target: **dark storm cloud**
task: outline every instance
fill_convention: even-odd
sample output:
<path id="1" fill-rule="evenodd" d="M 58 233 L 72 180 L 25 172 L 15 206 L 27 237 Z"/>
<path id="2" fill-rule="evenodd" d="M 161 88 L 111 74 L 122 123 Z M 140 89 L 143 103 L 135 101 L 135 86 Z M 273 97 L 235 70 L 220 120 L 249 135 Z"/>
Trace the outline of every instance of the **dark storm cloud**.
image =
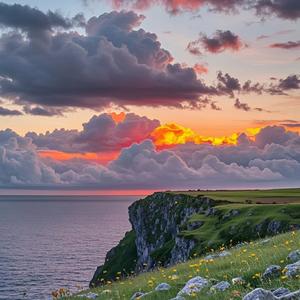
<path id="1" fill-rule="evenodd" d="M 201 34 L 200 38 L 196 40 L 189 43 L 187 49 L 190 53 L 196 55 L 200 55 L 202 49 L 208 52 L 216 54 L 216 53 L 220 53 L 228 49 L 234 51 L 240 50 L 243 46 L 243 44 L 238 36 L 228 30 L 227 31 L 217 30 L 213 37 L 209 37 L 203 34 Z"/>
<path id="2" fill-rule="evenodd" d="M 22 115 L 22 112 L 21 112 L 17 110 L 11 110 L 0 106 L 0 116 L 18 116 Z"/>
<path id="3" fill-rule="evenodd" d="M 39 107 L 53 106 L 58 107 L 83 107 L 99 109 L 109 106 L 113 103 L 120 106 L 133 105 L 146 106 L 194 107 L 201 107 L 201 96 L 215 95 L 219 93 L 215 88 L 207 86 L 199 80 L 193 68 L 183 67 L 178 64 L 172 64 L 173 59 L 170 53 L 162 47 L 155 34 L 147 32 L 142 29 L 133 30 L 143 22 L 144 17 L 133 12 L 122 12 L 106 13 L 98 17 L 91 18 L 86 24 L 86 35 L 81 35 L 75 32 L 60 32 L 53 34 L 45 31 L 42 38 L 38 35 L 30 35 L 28 39 L 18 32 L 10 32 L 1 36 L 0 62 L 0 90 L 1 96 L 13 100 L 19 104 L 35 104 Z"/>
<path id="4" fill-rule="evenodd" d="M 270 45 L 270 48 L 275 48 L 286 49 L 290 50 L 288 49 L 295 49 L 300 48 L 300 41 L 295 42 L 293 41 L 287 41 L 289 42 L 281 43 L 275 43 Z"/>

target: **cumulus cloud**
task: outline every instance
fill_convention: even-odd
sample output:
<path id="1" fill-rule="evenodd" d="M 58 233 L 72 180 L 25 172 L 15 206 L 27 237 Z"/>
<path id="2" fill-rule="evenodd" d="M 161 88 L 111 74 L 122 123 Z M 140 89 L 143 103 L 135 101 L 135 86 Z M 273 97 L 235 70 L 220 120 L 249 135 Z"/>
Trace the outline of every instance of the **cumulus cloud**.
<path id="1" fill-rule="evenodd" d="M 202 55 L 201 48 L 205 51 L 216 54 L 219 53 L 226 51 L 224 50 L 238 51 L 244 46 L 240 38 L 229 30 L 225 31 L 219 30 L 215 32 L 214 36 L 210 37 L 204 34 L 201 34 L 199 39 L 193 41 L 188 44 L 187 49 L 191 54 L 198 55 Z"/>
<path id="2" fill-rule="evenodd" d="M 195 144 L 191 143 L 175 146 L 167 150 L 157 150 L 152 142 L 147 139 L 123 148 L 117 158 L 105 166 L 94 162 L 81 159 L 73 159 L 65 161 L 60 161 L 41 157 L 38 152 L 38 147 L 30 136 L 22 137 L 10 130 L 0 131 L 0 187 L 49 187 L 74 188 L 125 189 L 158 189 L 181 188 L 220 188 L 290 186 L 295 186 L 300 180 L 300 136 L 296 133 L 290 132 L 279 126 L 264 127 L 254 140 L 241 133 L 237 145 L 220 146 L 216 147 L 209 144 Z M 60 144 L 67 134 L 72 135 L 72 131 L 66 133 L 56 132 L 56 142 Z M 73 134 L 78 135 L 77 130 Z M 54 145 L 54 134 L 52 139 Z"/>
<path id="3" fill-rule="evenodd" d="M 2 35 L 0 39 L 1 46 L 0 53 L 0 92 L 1 96 L 22 105 L 32 105 L 38 107 L 28 113 L 47 114 L 45 107 L 49 106 L 57 108 L 75 107 L 100 109 L 114 104 L 121 106 L 132 105 L 145 106 L 167 106 L 180 108 L 185 107 L 201 108 L 201 97 L 218 94 L 215 88 L 207 86 L 199 80 L 193 68 L 183 67 L 179 64 L 172 64 L 173 58 L 167 50 L 163 49 L 156 35 L 141 29 L 134 30 L 144 21 L 144 16 L 131 12 L 116 12 L 106 13 L 98 17 L 92 17 L 86 24 L 86 34 L 82 35 L 74 31 L 50 32 L 49 27 L 56 25 L 67 25 L 54 18 L 54 22 L 48 15 L 42 14 L 38 19 L 44 20 L 42 38 L 39 34 L 26 36 L 18 31 L 11 31 Z M 28 24 L 31 19 L 27 15 L 35 14 L 39 11 L 27 13 L 28 7 L 22 7 L 25 17 L 20 26 L 33 28 L 40 23 L 35 22 Z M 12 26 L 13 20 L 2 20 L 2 24 Z M 13 10 L 14 6 L 6 5 L 7 9 Z"/>
<path id="4" fill-rule="evenodd" d="M 39 149 L 48 150 L 54 150 L 72 153 L 73 152 L 102 152 L 121 151 L 122 148 L 127 147 L 136 142 L 140 142 L 150 137 L 150 135 L 154 129 L 160 125 L 160 123 L 157 119 L 152 120 L 146 117 L 142 117 L 132 113 L 128 113 L 123 120 L 119 122 L 115 122 L 111 114 L 102 114 L 93 116 L 89 121 L 83 124 L 83 128 L 81 131 L 60 129 L 44 134 L 37 134 L 33 132 L 26 133 L 26 137 L 30 138 Z"/>

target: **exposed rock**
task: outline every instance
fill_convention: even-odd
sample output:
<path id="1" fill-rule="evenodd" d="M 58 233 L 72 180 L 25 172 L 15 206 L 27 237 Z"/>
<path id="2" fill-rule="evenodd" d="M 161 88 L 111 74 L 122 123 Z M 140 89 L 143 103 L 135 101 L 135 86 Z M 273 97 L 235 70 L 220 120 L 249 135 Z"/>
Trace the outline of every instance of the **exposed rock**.
<path id="1" fill-rule="evenodd" d="M 217 209 L 214 207 L 210 207 L 210 209 L 209 207 L 205 213 L 206 216 L 212 216 L 216 214 L 217 213 Z"/>
<path id="2" fill-rule="evenodd" d="M 244 285 L 246 283 L 244 279 L 241 277 L 237 277 L 232 279 L 232 284 L 235 285 Z"/>
<path id="3" fill-rule="evenodd" d="M 230 288 L 230 283 L 226 281 L 222 281 L 212 286 L 211 289 L 212 290 L 224 291 L 229 288 Z"/>
<path id="4" fill-rule="evenodd" d="M 98 267 L 90 284 L 91 287 L 98 286 L 109 280 L 112 281 L 116 280 L 116 272 L 112 271 L 116 268 L 122 273 L 117 277 L 125 277 L 132 272 L 138 273 L 151 270 L 159 266 L 168 266 L 188 260 L 195 252 L 203 254 L 206 249 L 218 247 L 222 242 L 224 245 L 235 244 L 246 239 L 254 239 L 290 229 L 290 224 L 285 222 L 276 220 L 276 215 L 267 219 L 262 217 L 260 222 L 254 222 L 246 216 L 241 225 L 233 224 L 230 219 L 242 213 L 242 209 L 227 209 L 222 217 L 222 209 L 215 208 L 216 205 L 228 203 L 225 201 L 216 201 L 207 197 L 202 195 L 194 196 L 183 194 L 174 194 L 170 192 L 159 192 L 133 203 L 129 208 L 129 218 L 132 226 L 132 230 L 126 234 L 117 246 L 108 252 L 103 266 Z M 221 240 L 207 240 L 203 241 L 198 239 L 198 234 L 202 229 L 202 221 L 196 221 L 196 218 L 190 218 L 196 214 L 215 215 L 219 216 L 214 222 L 223 222 L 230 226 L 223 226 L 226 228 Z M 208 260 L 231 255 L 227 250 L 220 253 L 213 253 L 204 258 Z M 193 230 L 199 228 L 196 232 L 185 232 Z M 118 257 L 125 257 L 121 262 Z M 243 246 L 245 244 L 241 244 L 235 247 Z M 246 237 L 243 231 L 247 231 Z M 268 240 L 260 242 L 263 243 Z"/>
<path id="5" fill-rule="evenodd" d="M 86 294 L 84 294 L 78 295 L 78 297 L 90 299 L 96 299 L 98 296 L 98 294 L 90 292 Z"/>
<path id="6" fill-rule="evenodd" d="M 205 260 L 209 260 L 217 258 L 218 256 L 214 254 L 211 254 L 204 257 Z"/>
<path id="7" fill-rule="evenodd" d="M 232 254 L 228 251 L 223 251 L 219 253 L 218 257 L 224 257 L 229 256 Z"/>
<path id="8" fill-rule="evenodd" d="M 270 242 L 272 240 L 270 239 L 265 239 L 261 241 L 260 240 L 260 244 L 266 244 Z"/>
<path id="9" fill-rule="evenodd" d="M 234 217 L 240 214 L 240 211 L 235 209 L 230 210 L 228 213 L 227 213 L 223 215 L 222 220 L 226 220 L 226 219 Z"/>
<path id="10" fill-rule="evenodd" d="M 289 289 L 281 287 L 272 292 L 274 296 L 279 297 L 284 296 L 291 293 Z"/>
<path id="11" fill-rule="evenodd" d="M 204 196 L 195 197 L 187 195 L 163 193 L 154 193 L 154 194 L 132 204 L 129 208 L 129 218 L 136 235 L 136 246 L 138 259 L 136 265 L 136 271 L 146 270 L 150 270 L 158 264 L 158 260 L 151 254 L 165 246 L 167 242 L 173 241 L 174 245 L 169 251 L 169 257 L 165 257 L 163 264 L 164 266 L 188 260 L 190 254 L 195 245 L 194 240 L 186 239 L 178 235 L 181 226 L 186 223 L 189 218 L 195 214 L 204 214 L 207 210 L 215 205 L 215 201 Z"/>
<path id="12" fill-rule="evenodd" d="M 193 221 L 195 222 L 191 222 L 187 224 L 187 229 L 190 230 L 194 230 L 200 228 L 204 223 L 201 221 Z"/>
<path id="13" fill-rule="evenodd" d="M 285 267 L 286 271 L 286 275 L 289 277 L 295 277 L 295 276 L 300 274 L 300 259 L 299 261 L 292 264 L 290 264 Z"/>
<path id="14" fill-rule="evenodd" d="M 287 258 L 287 259 L 293 263 L 299 261 L 300 259 L 300 250 L 297 250 L 290 252 Z"/>
<path id="15" fill-rule="evenodd" d="M 281 272 L 281 267 L 278 265 L 270 265 L 264 272 L 262 276 L 263 276 L 264 280 L 265 279 L 276 277 L 279 277 Z"/>
<path id="16" fill-rule="evenodd" d="M 135 300 L 142 297 L 146 295 L 144 292 L 137 292 L 135 293 L 134 293 L 132 297 L 131 296 L 130 300 Z"/>
<path id="17" fill-rule="evenodd" d="M 277 298 L 269 291 L 261 288 L 257 288 L 249 293 L 245 296 L 244 296 L 243 300 L 276 300 Z"/>
<path id="18" fill-rule="evenodd" d="M 199 276 L 198 276 L 189 280 L 185 285 L 179 292 L 178 295 L 181 296 L 185 294 L 188 295 L 192 295 L 193 293 L 197 293 L 201 291 L 203 288 L 209 284 L 208 280 Z"/>
<path id="19" fill-rule="evenodd" d="M 279 296 L 279 300 L 299 300 L 300 298 L 300 290 L 298 290 L 298 291 L 287 294 L 280 297 Z"/>
<path id="20" fill-rule="evenodd" d="M 267 232 L 271 234 L 276 234 L 280 232 L 281 232 L 282 228 L 282 226 L 281 221 L 276 221 L 274 220 L 269 223 L 267 228 Z"/>
<path id="21" fill-rule="evenodd" d="M 222 251 L 222 252 L 211 254 L 206 256 L 204 259 L 207 260 L 215 259 L 221 257 L 225 257 L 230 255 L 232 254 L 228 251 Z"/>
<path id="22" fill-rule="evenodd" d="M 277 234 L 285 231 L 288 230 L 288 226 L 282 222 L 277 220 L 270 220 L 266 219 L 265 221 L 261 223 L 256 225 L 254 228 L 257 233 L 257 234 L 262 235 L 267 235 L 265 234 L 271 235 L 275 235 Z"/>
<path id="23" fill-rule="evenodd" d="M 176 237 L 175 240 L 175 245 L 173 249 L 171 251 L 171 257 L 169 262 L 170 264 L 174 264 L 188 260 L 189 257 L 192 250 L 195 246 L 195 241 L 191 239 L 186 239 L 182 237 Z"/>
<path id="24" fill-rule="evenodd" d="M 167 283 L 160 283 L 155 289 L 155 291 L 163 291 L 170 290 L 171 288 L 171 286 Z"/>

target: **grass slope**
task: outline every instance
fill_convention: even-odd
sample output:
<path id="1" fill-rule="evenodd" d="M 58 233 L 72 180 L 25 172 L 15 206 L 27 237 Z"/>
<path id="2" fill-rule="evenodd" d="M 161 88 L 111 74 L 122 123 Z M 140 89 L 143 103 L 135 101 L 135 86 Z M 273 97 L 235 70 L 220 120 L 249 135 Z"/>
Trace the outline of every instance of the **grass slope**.
<path id="1" fill-rule="evenodd" d="M 237 204 L 224 204 L 217 207 L 217 214 L 208 216 L 201 214 L 195 214 L 182 226 L 178 235 L 188 239 L 193 239 L 196 243 L 191 255 L 200 255 L 208 252 L 212 248 L 234 245 L 241 242 L 254 240 L 268 236 L 289 231 L 300 225 L 300 204 L 291 204 L 285 205 L 281 204 L 271 205 L 263 204 L 259 205 Z M 135 238 L 134 231 L 130 231 L 113 250 L 113 254 L 95 276 L 96 284 L 114 280 L 131 274 L 135 267 L 136 257 Z M 154 251 L 149 255 L 160 265 L 167 261 L 170 256 L 171 251 L 175 243 L 175 239 L 170 239 L 160 248 Z M 276 222 L 280 222 L 280 229 L 269 232 L 269 225 L 271 221 Z M 188 225 L 203 223 L 200 227 L 193 229 Z M 178 203 L 176 209 L 182 209 L 180 203 Z M 236 211 L 238 215 L 231 215 L 231 211 Z M 155 239 L 162 233 L 159 232 Z M 149 222 L 149 228 L 151 228 L 151 222 Z"/>
<path id="2" fill-rule="evenodd" d="M 134 273 L 135 265 L 137 257 L 137 251 L 135 241 L 136 236 L 134 230 L 126 233 L 124 238 L 119 242 L 119 244 L 110 251 L 110 255 L 107 258 L 104 266 L 99 268 L 94 276 L 97 283 L 101 283 L 105 280 L 115 280 L 121 276 L 129 276 Z"/>
<path id="3" fill-rule="evenodd" d="M 210 300 L 229 299 L 241 299 L 243 295 L 250 291 L 256 287 L 263 287 L 268 289 L 282 287 L 286 287 L 293 291 L 299 289 L 299 278 L 290 279 L 285 276 L 283 271 L 281 278 L 270 280 L 262 280 L 261 275 L 268 266 L 272 264 L 277 264 L 283 267 L 287 264 L 287 255 L 293 250 L 300 249 L 300 231 L 283 234 L 272 238 L 268 242 L 262 243 L 261 241 L 251 242 L 242 247 L 229 249 L 232 255 L 225 257 L 207 261 L 201 257 L 197 257 L 185 263 L 179 264 L 170 268 L 162 268 L 156 271 L 145 273 L 112 283 L 106 285 L 102 287 L 90 290 L 100 295 L 97 299 L 129 299 L 135 292 L 140 291 L 146 292 L 153 291 L 156 285 L 163 282 L 167 282 L 172 286 L 171 290 L 164 292 L 154 292 L 142 299 L 148 300 L 168 300 L 175 296 L 189 279 L 196 276 L 200 276 L 220 281 L 225 280 L 231 281 L 232 277 L 243 276 L 247 284 L 243 286 L 233 286 L 225 292 L 218 292 L 215 294 L 207 295 L 207 289 L 185 299 L 206 299 Z M 66 299 L 74 300 L 77 299 L 86 299 L 73 296 Z"/>
<path id="4" fill-rule="evenodd" d="M 203 222 L 203 225 L 197 229 L 193 230 L 183 230 L 180 234 L 187 238 L 191 238 L 197 241 L 195 251 L 197 253 L 207 252 L 210 248 L 214 248 L 223 245 L 236 244 L 240 242 L 253 240 L 270 235 L 267 224 L 271 221 L 274 220 L 281 223 L 280 233 L 293 229 L 295 224 L 300 224 L 300 204 L 276 205 L 255 205 L 234 204 L 230 205 L 217 206 L 218 214 L 213 216 L 207 216 L 199 214 L 192 216 L 189 222 Z M 237 211 L 239 215 L 230 216 L 230 211 Z"/>

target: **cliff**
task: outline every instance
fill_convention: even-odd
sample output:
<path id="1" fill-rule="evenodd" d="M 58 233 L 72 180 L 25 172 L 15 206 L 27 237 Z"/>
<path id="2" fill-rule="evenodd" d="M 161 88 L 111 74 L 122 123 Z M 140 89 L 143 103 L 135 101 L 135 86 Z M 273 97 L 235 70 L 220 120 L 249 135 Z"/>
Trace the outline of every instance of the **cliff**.
<path id="1" fill-rule="evenodd" d="M 207 252 L 210 248 L 216 248 L 222 245 L 230 245 L 264 236 L 277 234 L 295 228 L 299 228 L 300 222 L 300 215 L 295 216 L 295 208 L 278 205 L 256 205 L 236 204 L 226 201 L 214 200 L 204 196 L 193 196 L 160 192 L 135 202 L 129 208 L 129 219 L 132 225 L 132 231 L 128 232 L 118 245 L 107 253 L 104 265 L 98 267 L 89 286 L 96 286 L 112 280 L 117 280 L 122 277 L 150 270 L 158 266 L 166 266 L 185 261 L 193 256 Z"/>

